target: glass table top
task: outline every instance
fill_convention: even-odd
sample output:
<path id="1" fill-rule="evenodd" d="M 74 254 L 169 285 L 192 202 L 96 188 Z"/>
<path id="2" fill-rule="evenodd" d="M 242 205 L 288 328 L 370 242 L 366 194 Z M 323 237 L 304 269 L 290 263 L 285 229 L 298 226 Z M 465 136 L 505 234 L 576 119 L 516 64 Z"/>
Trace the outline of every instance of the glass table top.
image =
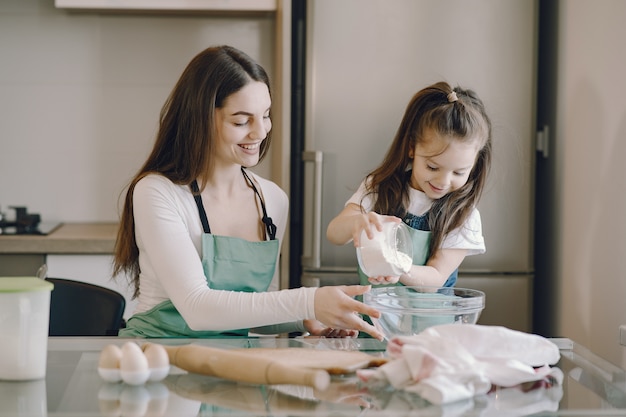
<path id="1" fill-rule="evenodd" d="M 331 416 L 485 416 L 568 415 L 585 416 L 626 415 L 626 372 L 600 358 L 585 348 L 567 339 L 550 339 L 560 348 L 561 360 L 557 365 L 565 375 L 563 385 L 550 387 L 521 387 L 496 389 L 488 394 L 441 406 L 432 405 L 415 394 L 385 386 L 367 386 L 353 374 L 332 377 L 330 388 L 320 392 L 308 387 L 292 385 L 257 385 L 233 382 L 209 376 L 189 373 L 174 367 L 163 381 L 151 382 L 138 386 L 106 382 L 97 373 L 100 350 L 108 344 L 122 345 L 128 339 L 67 337 L 63 338 L 49 338 L 46 379 L 20 382 L 0 381 L 0 416 Z M 197 340 L 183 339 L 149 340 L 166 345 L 200 344 L 220 348 L 275 348 L 294 347 L 309 349 L 360 350 L 376 356 L 384 356 L 385 343 L 370 339 L 273 338 L 253 338 Z"/>

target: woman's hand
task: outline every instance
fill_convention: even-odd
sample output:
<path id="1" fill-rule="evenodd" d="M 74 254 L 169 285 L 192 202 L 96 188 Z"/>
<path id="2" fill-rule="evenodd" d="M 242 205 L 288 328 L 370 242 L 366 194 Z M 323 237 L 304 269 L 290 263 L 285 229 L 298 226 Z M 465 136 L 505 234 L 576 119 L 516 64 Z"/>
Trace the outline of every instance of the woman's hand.
<path id="1" fill-rule="evenodd" d="M 313 336 L 319 336 L 329 338 L 353 338 L 357 337 L 359 333 L 358 330 L 348 329 L 337 329 L 325 326 L 320 322 L 316 320 L 304 320 L 303 324 L 309 333 Z"/>
<path id="2" fill-rule="evenodd" d="M 335 329 L 364 331 L 379 340 L 383 340 L 385 336 L 373 326 L 362 319 L 360 314 L 367 315 L 374 318 L 380 317 L 380 312 L 374 308 L 356 300 L 353 297 L 361 295 L 370 290 L 371 286 L 352 285 L 350 286 L 322 286 L 317 289 L 315 295 L 315 311 L 316 319 L 330 328 Z"/>

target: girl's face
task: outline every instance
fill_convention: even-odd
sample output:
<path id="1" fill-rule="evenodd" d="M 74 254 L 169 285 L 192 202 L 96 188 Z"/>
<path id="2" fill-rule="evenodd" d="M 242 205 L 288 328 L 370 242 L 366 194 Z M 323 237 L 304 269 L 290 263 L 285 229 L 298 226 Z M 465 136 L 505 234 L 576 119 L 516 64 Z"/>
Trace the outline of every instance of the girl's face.
<path id="1" fill-rule="evenodd" d="M 215 116 L 217 132 L 216 160 L 225 164 L 234 164 L 248 167 L 256 165 L 259 161 L 260 146 L 272 127 L 270 116 L 271 99 L 267 85 L 262 82 L 252 81 L 235 93 L 229 96 L 225 101 L 223 107 L 217 108 Z"/>
<path id="2" fill-rule="evenodd" d="M 411 186 L 416 189 L 422 191 L 431 199 L 438 199 L 443 197 L 447 194 L 460 188 L 465 185 L 476 160 L 479 149 L 480 141 L 478 137 L 462 142 L 453 137 L 443 136 L 430 129 L 425 131 L 424 139 L 416 145 L 412 153 L 413 158 L 412 169 Z"/>

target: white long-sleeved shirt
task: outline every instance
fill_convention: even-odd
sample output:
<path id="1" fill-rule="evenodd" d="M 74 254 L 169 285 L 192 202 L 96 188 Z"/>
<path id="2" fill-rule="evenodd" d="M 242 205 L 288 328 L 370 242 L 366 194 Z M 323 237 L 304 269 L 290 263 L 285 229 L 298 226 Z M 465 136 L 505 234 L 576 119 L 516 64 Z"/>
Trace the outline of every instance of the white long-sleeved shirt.
<path id="1" fill-rule="evenodd" d="M 175 184 L 161 175 L 150 174 L 136 184 L 133 196 L 136 241 L 139 249 L 140 283 L 140 292 L 135 313 L 145 312 L 169 298 L 192 330 L 225 330 L 256 327 L 314 318 L 314 298 L 315 288 L 302 288 L 278 291 L 278 265 L 269 292 L 259 293 L 215 290 L 208 288 L 201 261 L 203 231 L 197 207 L 189 187 Z M 248 171 L 264 199 L 268 215 L 277 227 L 277 238 L 281 243 L 285 232 L 288 214 L 288 199 L 284 191 L 275 184 Z M 251 198 L 256 198 L 251 188 Z M 204 201 L 205 206 L 211 202 Z"/>

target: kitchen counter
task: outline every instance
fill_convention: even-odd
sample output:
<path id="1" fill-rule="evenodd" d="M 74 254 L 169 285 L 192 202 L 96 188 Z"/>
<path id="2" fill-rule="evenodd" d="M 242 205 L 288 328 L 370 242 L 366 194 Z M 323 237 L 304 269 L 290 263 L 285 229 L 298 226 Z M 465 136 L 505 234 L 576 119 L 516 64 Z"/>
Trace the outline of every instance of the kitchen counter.
<path id="1" fill-rule="evenodd" d="M 48 341 L 48 358 L 46 379 L 23 382 L 0 381 L 0 416 L 101 416 L 105 415 L 140 416 L 332 416 L 336 417 L 349 416 L 501 416 L 549 415 L 554 416 L 613 416 L 626 414 L 626 373 L 569 339 L 552 339 L 561 351 L 561 360 L 557 365 L 565 375 L 563 386 L 496 389 L 487 395 L 442 406 L 430 404 L 415 394 L 385 386 L 363 386 L 355 375 L 332 377 L 330 389 L 320 392 L 306 387 L 291 385 L 266 386 L 231 382 L 223 379 L 188 373 L 173 367 L 165 380 L 138 386 L 106 382 L 96 373 L 100 350 L 111 342 L 120 346 L 127 340 L 113 337 L 50 337 Z M 385 343 L 370 339 L 281 338 L 263 337 L 258 338 L 208 339 L 151 339 L 150 342 L 172 345 L 195 343 L 224 349 L 239 348 L 284 348 L 358 350 L 377 356 L 385 354 Z"/>
<path id="2" fill-rule="evenodd" d="M 112 254 L 116 238 L 118 223 L 64 223 L 48 235 L 0 235 L 0 254 Z"/>

